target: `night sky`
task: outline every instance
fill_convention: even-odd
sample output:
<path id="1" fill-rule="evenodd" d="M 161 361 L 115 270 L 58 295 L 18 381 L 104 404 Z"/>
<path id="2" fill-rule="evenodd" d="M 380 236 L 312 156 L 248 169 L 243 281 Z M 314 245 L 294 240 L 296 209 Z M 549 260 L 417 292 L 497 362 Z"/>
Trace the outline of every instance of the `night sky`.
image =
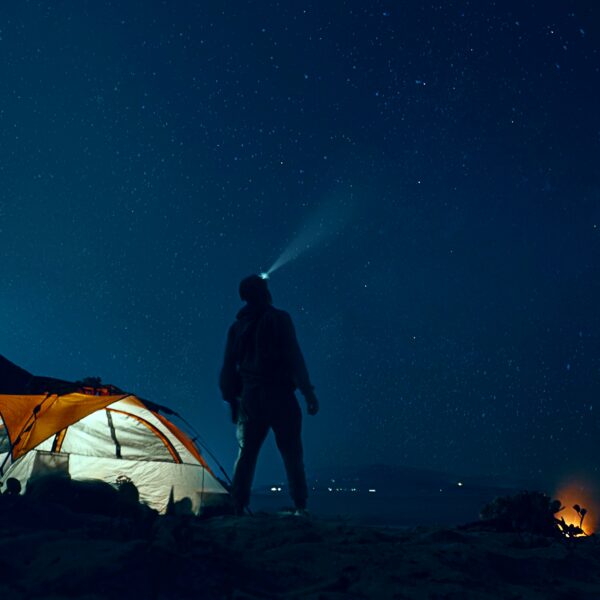
<path id="1" fill-rule="evenodd" d="M 574 472 L 598 477 L 600 449 L 600 7 L 594 2 L 364 2 L 55 1 L 2 3 L 0 9 L 0 308 L 0 353 L 36 374 L 72 379 L 94 376 L 177 410 L 200 430 L 206 443 L 230 469 L 235 455 L 234 431 L 216 385 L 227 329 L 241 305 L 236 291 L 241 277 L 268 268 L 298 233 L 311 248 L 272 275 L 273 303 L 291 313 L 323 411 L 304 421 L 306 467 L 382 463 L 431 468 L 453 473 L 553 480 Z M 259 459 L 258 482 L 283 477 L 280 459 L 271 441 Z"/>

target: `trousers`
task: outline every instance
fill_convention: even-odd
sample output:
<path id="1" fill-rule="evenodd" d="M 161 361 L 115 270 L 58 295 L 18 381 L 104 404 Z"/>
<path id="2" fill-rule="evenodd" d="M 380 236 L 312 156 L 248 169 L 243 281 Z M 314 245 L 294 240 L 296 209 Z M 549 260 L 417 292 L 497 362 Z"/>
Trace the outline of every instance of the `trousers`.
<path id="1" fill-rule="evenodd" d="M 303 450 L 301 438 L 302 413 L 293 391 L 279 388 L 256 385 L 244 385 L 240 402 L 236 432 L 239 449 L 232 482 L 232 496 L 237 507 L 242 508 L 249 504 L 251 488 L 260 449 L 270 430 L 274 432 L 276 443 L 283 460 L 287 477 L 290 495 L 297 509 L 305 509 L 308 496 L 303 457 Z"/>

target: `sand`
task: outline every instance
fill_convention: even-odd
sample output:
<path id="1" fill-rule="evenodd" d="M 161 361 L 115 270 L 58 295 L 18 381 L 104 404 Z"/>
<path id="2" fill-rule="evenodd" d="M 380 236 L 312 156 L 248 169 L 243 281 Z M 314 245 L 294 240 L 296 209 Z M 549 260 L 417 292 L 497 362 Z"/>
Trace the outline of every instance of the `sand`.
<path id="1" fill-rule="evenodd" d="M 342 598 L 504 599 L 593 600 L 600 599 L 600 544 L 594 536 L 569 543 L 537 536 L 437 528 L 392 529 L 360 527 L 340 520 L 261 514 L 250 517 L 220 517 L 204 520 L 193 517 L 160 517 L 144 514 L 137 518 L 75 513 L 55 505 L 38 506 L 19 498 L 1 499 L 0 506 L 0 593 L 7 598 L 85 598 L 89 600 L 103 598 L 219 598 L 255 599 L 284 598 L 335 599 Z"/>

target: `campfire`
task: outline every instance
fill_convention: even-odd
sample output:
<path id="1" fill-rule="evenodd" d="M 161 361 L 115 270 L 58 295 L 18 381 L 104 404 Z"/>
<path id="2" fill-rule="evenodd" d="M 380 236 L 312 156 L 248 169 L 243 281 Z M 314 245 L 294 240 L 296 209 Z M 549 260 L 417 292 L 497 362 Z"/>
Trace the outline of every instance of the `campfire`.
<path id="1" fill-rule="evenodd" d="M 590 535 L 596 531 L 598 526 L 598 515 L 600 507 L 598 504 L 597 497 L 592 487 L 580 481 L 569 481 L 559 487 L 554 495 L 562 504 L 566 508 L 555 515 L 559 520 L 563 519 L 566 525 L 581 529 L 583 533 L 575 534 L 571 537 L 586 535 Z"/>

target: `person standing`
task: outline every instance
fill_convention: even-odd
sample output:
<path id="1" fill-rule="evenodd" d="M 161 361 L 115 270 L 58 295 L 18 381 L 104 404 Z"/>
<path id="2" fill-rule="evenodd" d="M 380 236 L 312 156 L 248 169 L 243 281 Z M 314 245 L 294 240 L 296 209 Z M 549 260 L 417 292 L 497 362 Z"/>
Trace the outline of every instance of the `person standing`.
<path id="1" fill-rule="evenodd" d="M 240 298 L 246 302 L 228 332 L 224 360 L 219 382 L 223 399 L 230 404 L 232 420 L 237 426 L 238 455 L 235 465 L 231 491 L 236 514 L 242 514 L 249 503 L 251 487 L 260 449 L 268 433 L 272 429 L 284 463 L 291 497 L 298 513 L 305 513 L 308 493 L 305 474 L 301 436 L 302 414 L 294 392 L 298 388 L 305 398 L 309 415 L 317 415 L 319 407 L 297 339 L 292 320 L 288 313 L 273 306 L 267 280 L 257 275 L 252 275 L 242 280 L 239 287 Z"/>

